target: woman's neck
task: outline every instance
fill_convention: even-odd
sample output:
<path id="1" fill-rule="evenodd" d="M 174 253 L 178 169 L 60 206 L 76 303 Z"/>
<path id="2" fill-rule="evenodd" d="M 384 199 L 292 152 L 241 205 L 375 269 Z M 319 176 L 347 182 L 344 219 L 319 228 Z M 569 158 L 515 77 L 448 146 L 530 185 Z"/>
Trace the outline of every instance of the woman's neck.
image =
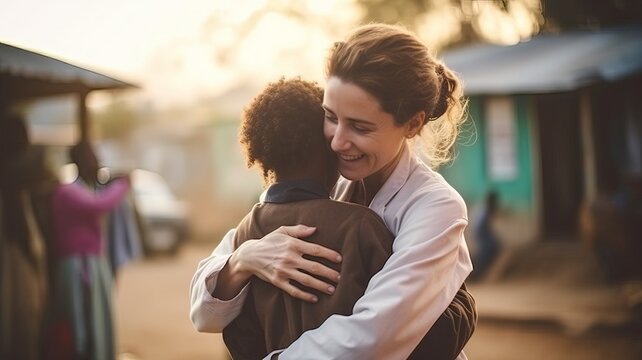
<path id="1" fill-rule="evenodd" d="M 400 148 L 396 156 L 387 164 L 381 169 L 374 174 L 367 177 L 361 181 L 362 184 L 358 188 L 357 192 L 362 192 L 358 194 L 362 201 L 368 206 L 378 192 L 397 166 L 402 156 L 406 144 L 404 143 Z"/>

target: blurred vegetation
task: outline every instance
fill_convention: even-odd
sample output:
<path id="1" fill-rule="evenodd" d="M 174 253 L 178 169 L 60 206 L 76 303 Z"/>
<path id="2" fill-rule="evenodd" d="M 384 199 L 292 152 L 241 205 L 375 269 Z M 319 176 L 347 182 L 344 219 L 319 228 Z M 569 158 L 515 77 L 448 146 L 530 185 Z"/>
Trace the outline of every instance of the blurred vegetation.
<path id="1" fill-rule="evenodd" d="M 414 30 L 418 30 L 425 25 L 426 15 L 448 7 L 455 9 L 460 23 L 459 29 L 455 29 L 445 47 L 479 41 L 492 41 L 492 35 L 485 34 L 480 24 L 487 13 L 492 9 L 496 13 L 495 22 L 505 17 L 517 23 L 519 17 L 528 16 L 539 25 L 530 35 L 534 35 L 541 30 L 554 32 L 577 29 L 595 29 L 613 26 L 636 24 L 642 23 L 642 1 L 638 0 L 485 0 L 355 0 L 365 10 L 361 23 L 378 22 L 403 24 Z"/>
<path id="2" fill-rule="evenodd" d="M 602 28 L 612 26 L 638 24 L 642 24 L 642 1 L 637 0 L 542 0 L 545 21 L 546 19 L 545 29 L 550 30 L 570 30 L 580 28 Z"/>
<path id="3" fill-rule="evenodd" d="M 253 36 L 253 32 L 260 28 L 261 22 L 276 15 L 300 25 L 323 32 L 331 39 L 341 39 L 354 25 L 375 22 L 400 24 L 418 33 L 436 51 L 475 42 L 490 42 L 506 44 L 516 43 L 542 32 L 556 32 L 577 29 L 592 29 L 612 26 L 642 23 L 642 0 L 384 0 L 355 0 L 336 3 L 331 11 L 319 12 L 314 6 L 314 1 L 286 0 L 266 0 L 255 7 L 248 16 L 239 21 L 231 21 L 226 13 L 212 13 L 202 29 L 203 42 L 196 45 L 211 48 L 212 59 L 222 70 L 237 70 L 242 44 Z M 121 139 L 141 123 L 142 114 L 132 104 L 117 99 L 109 106 L 95 113 L 95 121 L 98 135 L 105 138 Z M 293 49 L 285 49 L 280 59 L 291 59 Z"/>
<path id="4" fill-rule="evenodd" d="M 402 25 L 416 32 L 431 44 L 436 50 L 461 44 L 479 41 L 507 42 L 505 33 L 515 33 L 508 41 L 513 43 L 538 33 L 543 22 L 541 1 L 536 0 L 359 0 L 353 0 L 352 5 L 359 11 L 354 25 L 377 22 Z M 243 42 L 263 19 L 275 14 L 308 26 L 323 28 L 330 38 L 341 39 L 346 32 L 342 22 L 341 5 L 334 9 L 332 13 L 322 15 L 315 12 L 307 1 L 289 0 L 266 0 L 253 14 L 234 28 L 234 41 L 219 45 L 227 46 L 226 51 L 221 51 L 217 61 L 223 64 L 233 59 L 237 44 Z M 223 19 L 214 13 L 206 26 L 206 32 L 216 33 Z M 343 10 L 348 12 L 347 8 L 350 4 L 346 3 Z"/>
<path id="5" fill-rule="evenodd" d="M 435 29 L 427 15 L 439 13 L 452 17 L 458 23 L 450 29 L 450 33 L 448 37 L 440 47 L 451 47 L 462 44 L 481 41 L 498 41 L 493 37 L 500 35 L 484 29 L 482 23 L 488 21 L 489 14 L 493 14 L 494 21 L 502 20 L 516 31 L 520 21 L 527 20 L 530 24 L 530 30 L 521 34 L 520 38 L 531 36 L 539 31 L 539 26 L 543 21 L 541 14 L 541 3 L 537 0 L 391 0 L 355 0 L 365 10 L 361 23 L 380 22 L 395 24 L 402 24 L 418 32 L 444 31 L 444 29 Z"/>
<path id="6" fill-rule="evenodd" d="M 97 134 L 100 138 L 118 140 L 124 140 L 135 128 L 141 124 L 142 120 L 140 115 L 131 103 L 124 100 L 116 100 L 104 108 L 92 114 L 92 120 L 95 126 Z"/>
<path id="7" fill-rule="evenodd" d="M 480 35 L 474 25 L 481 13 L 482 6 L 492 6 L 508 15 L 516 7 L 524 7 L 534 14 L 542 16 L 543 30 L 553 31 L 583 28 L 600 28 L 612 26 L 636 24 L 642 23 L 642 1 L 638 0 L 543 0 L 539 1 L 519 0 L 355 0 L 365 10 L 362 22 L 378 21 L 388 23 L 401 23 L 413 28 L 417 28 L 422 16 L 443 6 L 454 6 L 462 11 L 462 33 L 461 42 L 467 42 L 481 39 Z"/>
<path id="8" fill-rule="evenodd" d="M 456 2 L 458 1 L 418 0 L 355 0 L 365 10 L 362 21 L 364 23 L 372 22 L 399 23 L 405 24 L 411 27 L 416 27 L 417 19 L 423 14 L 435 10 L 446 2 Z"/>
<path id="9" fill-rule="evenodd" d="M 359 23 L 380 22 L 394 24 L 401 24 L 421 33 L 421 29 L 427 27 L 429 32 L 432 25 L 428 23 L 427 15 L 450 9 L 449 15 L 456 17 L 459 24 L 451 29 L 449 39 L 441 46 L 448 47 L 479 41 L 494 41 L 494 34 L 484 30 L 482 23 L 489 21 L 489 13 L 494 15 L 493 21 L 508 21 L 516 28 L 522 38 L 534 35 L 541 31 L 557 31 L 584 28 L 600 28 L 619 25 L 637 24 L 642 23 L 642 1 L 638 0 L 482 0 L 354 0 L 363 12 Z M 268 12 L 275 12 L 304 21 L 314 21 L 301 2 L 284 0 L 268 0 L 249 22 L 249 27 Z M 524 21 L 532 22 L 531 31 L 524 31 Z"/>

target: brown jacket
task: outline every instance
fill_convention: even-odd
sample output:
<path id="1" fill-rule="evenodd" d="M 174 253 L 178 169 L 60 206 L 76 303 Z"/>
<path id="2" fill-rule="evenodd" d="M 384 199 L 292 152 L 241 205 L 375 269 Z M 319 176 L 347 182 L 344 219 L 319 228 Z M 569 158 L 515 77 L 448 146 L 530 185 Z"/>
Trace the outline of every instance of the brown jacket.
<path id="1" fill-rule="evenodd" d="M 342 264 L 335 264 L 322 259 L 313 259 L 341 272 L 341 278 L 333 295 L 325 295 L 298 284 L 296 285 L 318 296 L 318 303 L 309 303 L 293 298 L 279 289 L 257 278 L 251 280 L 249 296 L 241 313 L 224 331 L 224 339 L 234 359 L 252 359 L 261 358 L 273 350 L 287 347 L 305 331 L 319 326 L 332 314 L 350 315 L 356 301 L 362 296 L 371 277 L 382 268 L 392 251 L 393 237 L 377 214 L 363 206 L 321 198 L 309 200 L 281 203 L 258 203 L 238 226 L 235 241 L 236 248 L 247 239 L 258 239 L 282 225 L 304 224 L 317 227 L 316 233 L 305 240 L 333 249 L 343 255 Z"/>

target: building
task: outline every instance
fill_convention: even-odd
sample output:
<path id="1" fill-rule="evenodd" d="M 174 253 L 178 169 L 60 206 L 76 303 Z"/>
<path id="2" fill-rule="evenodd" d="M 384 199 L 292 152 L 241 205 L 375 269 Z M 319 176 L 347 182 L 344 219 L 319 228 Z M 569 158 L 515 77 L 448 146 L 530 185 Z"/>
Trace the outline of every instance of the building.
<path id="1" fill-rule="evenodd" d="M 134 88 L 135 85 L 35 52 L 0 42 L 0 111 L 9 111 L 21 113 L 30 122 L 37 122 L 44 126 L 53 121 L 41 118 L 60 116 L 65 118 L 62 123 L 73 121 L 75 126 L 70 135 L 65 130 L 61 123 L 54 120 L 48 130 L 42 129 L 43 145 L 56 145 L 62 137 L 68 145 L 79 138 L 88 138 L 90 132 L 86 100 L 89 93 L 95 91 Z M 55 104 L 54 108 L 62 110 L 41 114 L 37 110 L 38 106 L 46 103 Z"/>
<path id="2" fill-rule="evenodd" d="M 480 44 L 453 50 L 444 54 L 444 62 L 463 77 L 465 93 L 469 98 L 469 122 L 464 129 L 464 136 L 458 147 L 458 155 L 452 166 L 443 168 L 441 172 L 461 193 L 471 209 L 475 208 L 489 191 L 497 191 L 502 210 L 498 225 L 503 239 L 509 244 L 521 244 L 545 239 L 577 239 L 580 214 L 602 196 L 610 196 L 624 188 L 629 177 L 642 177 L 642 31 L 642 27 L 625 27 L 596 31 L 581 31 L 558 34 L 544 34 L 513 46 Z"/>

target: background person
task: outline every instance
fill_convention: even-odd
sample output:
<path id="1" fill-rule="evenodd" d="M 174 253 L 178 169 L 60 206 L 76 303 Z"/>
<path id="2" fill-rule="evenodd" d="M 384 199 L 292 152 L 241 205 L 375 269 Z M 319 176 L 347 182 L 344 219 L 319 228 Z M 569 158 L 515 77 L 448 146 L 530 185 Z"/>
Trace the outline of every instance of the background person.
<path id="1" fill-rule="evenodd" d="M 46 197 L 55 184 L 55 177 L 46 163 L 43 149 L 30 144 L 27 128 L 24 120 L 21 116 L 0 112 L 0 359 L 38 359 L 41 353 L 42 343 L 42 330 L 49 296 L 47 262 L 48 211 L 37 211 L 46 208 L 41 200 Z"/>
<path id="2" fill-rule="evenodd" d="M 70 158 L 77 165 L 79 177 L 74 183 L 59 185 L 52 195 L 54 247 L 56 261 L 55 293 L 55 313 L 50 333 L 51 337 L 49 345 L 53 358 L 75 358 L 98 360 L 110 360 L 115 358 L 115 348 L 112 317 L 112 271 L 105 254 L 105 241 L 101 222 L 105 214 L 118 205 L 130 188 L 129 179 L 125 177 L 114 181 L 99 191 L 95 191 L 97 180 L 98 162 L 90 143 L 82 140 L 70 149 Z M 70 333 L 71 342 L 65 337 L 64 333 Z"/>
<path id="3" fill-rule="evenodd" d="M 474 269 L 470 276 L 471 280 L 479 280 L 484 276 L 498 256 L 500 249 L 500 243 L 493 227 L 493 221 L 498 210 L 498 194 L 494 191 L 489 191 L 486 195 L 482 208 L 474 224 L 473 228 L 476 246 L 476 250 L 472 258 Z"/>

